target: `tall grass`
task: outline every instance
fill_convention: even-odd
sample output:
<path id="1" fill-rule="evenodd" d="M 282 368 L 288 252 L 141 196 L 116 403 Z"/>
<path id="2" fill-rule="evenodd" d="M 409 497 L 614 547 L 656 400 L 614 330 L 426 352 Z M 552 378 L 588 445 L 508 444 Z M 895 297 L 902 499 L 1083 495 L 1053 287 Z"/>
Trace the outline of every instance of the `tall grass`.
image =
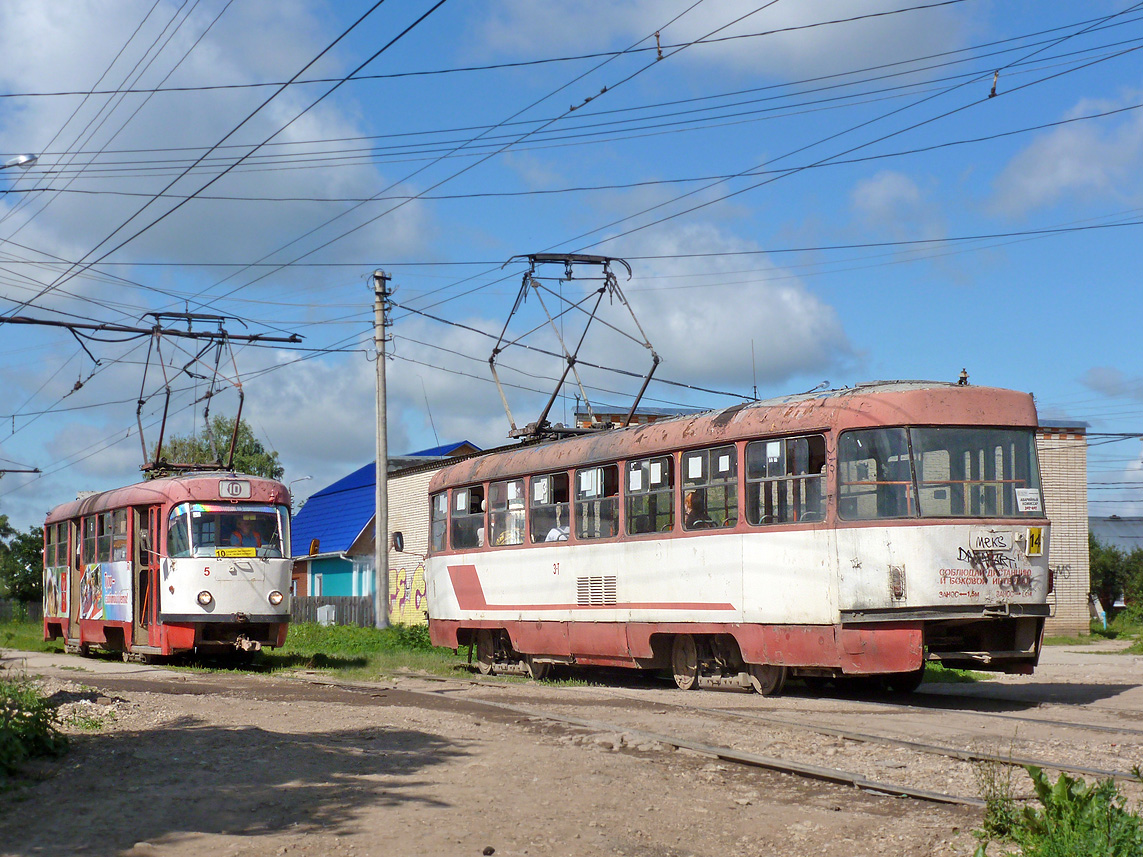
<path id="1" fill-rule="evenodd" d="M 58 755 L 66 749 L 68 739 L 58 731 L 58 717 L 56 707 L 43 697 L 38 687 L 24 676 L 0 676 L 0 780 L 17 773 L 25 762 L 33 758 Z"/>

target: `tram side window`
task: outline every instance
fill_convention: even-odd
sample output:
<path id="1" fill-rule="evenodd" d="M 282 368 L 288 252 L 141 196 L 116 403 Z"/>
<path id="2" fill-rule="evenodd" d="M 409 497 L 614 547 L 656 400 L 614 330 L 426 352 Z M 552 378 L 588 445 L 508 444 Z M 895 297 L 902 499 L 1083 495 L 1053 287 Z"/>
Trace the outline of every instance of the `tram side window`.
<path id="1" fill-rule="evenodd" d="M 575 515 L 576 519 L 575 528 L 576 537 L 583 539 L 609 538 L 618 535 L 619 493 L 618 465 L 598 466 L 576 470 Z"/>
<path id="2" fill-rule="evenodd" d="M 684 505 L 683 529 L 689 530 L 736 526 L 738 520 L 737 475 L 737 450 L 733 445 L 705 450 L 698 450 L 684 453 L 682 457 L 682 474 Z"/>
<path id="3" fill-rule="evenodd" d="M 92 516 L 83 519 L 83 544 L 82 555 L 83 563 L 86 564 L 97 562 L 97 552 L 98 540 L 99 520 L 97 516 Z"/>
<path id="4" fill-rule="evenodd" d="M 44 558 L 43 563 L 46 568 L 57 566 L 57 554 L 58 550 L 57 541 L 57 525 L 49 525 L 45 530 L 45 537 Z"/>
<path id="5" fill-rule="evenodd" d="M 674 522 L 673 462 L 670 455 L 627 462 L 626 526 L 628 534 L 635 534 L 671 531 Z"/>
<path id="6" fill-rule="evenodd" d="M 47 564 L 57 567 L 68 566 L 68 526 L 66 522 L 53 525 L 48 528 L 49 540 L 46 556 Z"/>
<path id="7" fill-rule="evenodd" d="M 914 514 L 911 465 L 905 430 L 901 428 L 880 428 L 845 432 L 840 436 L 838 452 L 838 508 L 841 517 L 850 520 L 868 520 L 882 518 L 906 517 Z"/>
<path id="8" fill-rule="evenodd" d="M 112 557 L 112 543 L 114 530 L 113 517 L 112 512 L 107 512 L 98 516 L 99 522 L 99 530 L 97 544 L 97 561 L 102 562 L 110 562 Z"/>
<path id="9" fill-rule="evenodd" d="M 430 517 L 430 542 L 432 551 L 443 551 L 446 547 L 447 520 L 448 514 L 448 501 L 447 492 L 442 492 L 433 496 L 431 500 Z"/>
<path id="10" fill-rule="evenodd" d="M 111 518 L 110 551 L 110 561 L 123 561 L 127 559 L 127 522 L 128 518 L 126 509 L 120 509 L 113 512 Z"/>
<path id="11" fill-rule="evenodd" d="M 532 543 L 543 542 L 567 541 L 570 533 L 569 500 L 569 479 L 567 473 L 556 473 L 531 478 L 531 507 L 530 522 Z"/>
<path id="12" fill-rule="evenodd" d="M 820 435 L 751 442 L 746 446 L 747 520 L 752 525 L 822 521 L 825 509 L 824 472 L 826 462 L 824 437 Z"/>
<path id="13" fill-rule="evenodd" d="M 525 500 L 523 479 L 491 483 L 489 487 L 489 503 L 491 534 L 490 544 L 498 546 L 523 544 L 524 540 L 525 526 Z"/>
<path id="14" fill-rule="evenodd" d="M 484 517 L 484 486 L 474 486 L 469 488 L 457 489 L 453 491 L 452 544 L 453 549 L 463 549 L 483 546 L 485 530 Z"/>

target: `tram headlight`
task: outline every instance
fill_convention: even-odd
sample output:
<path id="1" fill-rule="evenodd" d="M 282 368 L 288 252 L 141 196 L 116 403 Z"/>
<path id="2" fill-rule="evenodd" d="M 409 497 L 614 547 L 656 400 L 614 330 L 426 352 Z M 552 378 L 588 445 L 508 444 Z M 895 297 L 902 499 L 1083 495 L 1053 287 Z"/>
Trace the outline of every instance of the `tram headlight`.
<path id="1" fill-rule="evenodd" d="M 204 607 L 209 606 L 213 601 L 213 597 L 209 591 L 203 590 L 197 596 L 197 602 Z"/>
<path id="2" fill-rule="evenodd" d="M 275 589 L 274 591 L 270 592 L 268 598 L 270 604 L 276 606 L 281 604 L 284 598 L 283 593 Z"/>

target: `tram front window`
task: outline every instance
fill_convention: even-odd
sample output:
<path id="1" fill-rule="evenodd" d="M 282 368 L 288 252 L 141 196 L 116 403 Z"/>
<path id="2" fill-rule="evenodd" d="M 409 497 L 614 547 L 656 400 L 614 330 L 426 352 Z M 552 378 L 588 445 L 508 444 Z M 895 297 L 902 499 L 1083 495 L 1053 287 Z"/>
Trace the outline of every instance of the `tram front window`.
<path id="1" fill-rule="evenodd" d="M 168 531 L 168 549 L 171 557 L 212 557 L 220 555 L 270 557 L 275 558 L 289 555 L 288 509 L 284 506 L 200 504 L 180 504 L 171 513 Z"/>
<path id="2" fill-rule="evenodd" d="M 910 517 L 1043 517 L 1043 508 L 1033 430 L 971 427 L 876 428 L 843 433 L 838 444 L 839 516 L 849 520 Z"/>

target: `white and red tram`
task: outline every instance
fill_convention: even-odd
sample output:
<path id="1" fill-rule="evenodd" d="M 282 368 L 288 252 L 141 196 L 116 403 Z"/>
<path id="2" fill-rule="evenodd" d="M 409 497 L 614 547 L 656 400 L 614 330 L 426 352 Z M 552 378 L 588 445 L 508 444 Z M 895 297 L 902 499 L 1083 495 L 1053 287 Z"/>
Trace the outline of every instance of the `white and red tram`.
<path id="1" fill-rule="evenodd" d="M 474 457 L 440 470 L 430 485 L 431 529 L 426 578 L 431 638 L 439 646 L 474 645 L 482 672 L 524 667 L 535 677 L 557 663 L 670 669 L 683 689 L 707 682 L 750 682 L 762 693 L 778 693 L 789 674 L 811 677 L 878 676 L 891 688 L 911 689 L 920 681 L 926 659 L 957 667 L 1030 674 L 1038 660 L 1049 591 L 1048 536 L 1035 445 L 1037 416 L 1032 396 L 1008 390 L 931 382 L 886 382 L 755 403 Z"/>
<path id="2" fill-rule="evenodd" d="M 277 481 L 229 472 L 200 472 L 159 479 L 88 496 L 55 508 L 45 519 L 44 576 L 44 639 L 64 639 L 67 650 L 85 652 L 93 645 L 141 660 L 193 650 L 201 652 L 248 651 L 284 644 L 290 615 L 290 502 L 287 488 Z"/>

